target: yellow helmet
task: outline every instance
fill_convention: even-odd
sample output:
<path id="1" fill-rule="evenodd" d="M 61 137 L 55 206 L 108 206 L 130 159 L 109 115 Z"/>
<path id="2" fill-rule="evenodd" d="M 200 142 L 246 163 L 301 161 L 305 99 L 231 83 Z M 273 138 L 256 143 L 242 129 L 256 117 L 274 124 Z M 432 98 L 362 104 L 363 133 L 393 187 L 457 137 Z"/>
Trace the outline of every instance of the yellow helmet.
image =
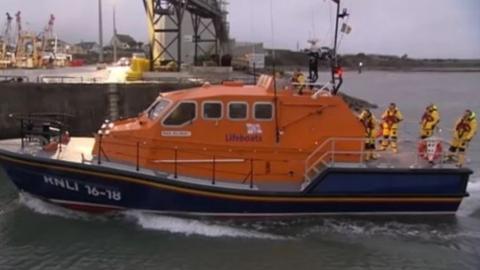
<path id="1" fill-rule="evenodd" d="M 465 112 L 464 117 L 463 115 L 464 119 L 473 120 L 476 118 L 476 113 L 469 109 L 468 108 Z"/>
<path id="2" fill-rule="evenodd" d="M 431 104 L 426 108 L 429 110 L 433 111 L 437 111 L 438 109 L 438 107 L 434 104 L 433 103 Z"/>
<path id="3" fill-rule="evenodd" d="M 371 117 L 372 115 L 369 109 L 364 109 L 361 113 L 359 117 L 362 118 Z"/>

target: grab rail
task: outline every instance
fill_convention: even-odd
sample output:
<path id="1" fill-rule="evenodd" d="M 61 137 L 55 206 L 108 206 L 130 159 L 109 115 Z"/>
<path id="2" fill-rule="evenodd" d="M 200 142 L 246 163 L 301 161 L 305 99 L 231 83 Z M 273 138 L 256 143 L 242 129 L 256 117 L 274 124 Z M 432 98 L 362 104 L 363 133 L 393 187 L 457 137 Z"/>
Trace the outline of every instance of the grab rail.
<path id="1" fill-rule="evenodd" d="M 216 153 L 212 154 L 200 149 L 183 149 L 176 147 L 169 147 L 155 146 L 145 141 L 134 141 L 130 143 L 120 142 L 106 142 L 99 138 L 98 158 L 108 158 L 102 149 L 106 143 L 112 147 L 120 146 L 127 147 L 122 155 L 132 161 L 135 170 L 140 171 L 143 164 L 154 163 L 163 164 L 162 170 L 170 172 L 173 179 L 179 179 L 181 175 L 188 176 L 187 170 L 198 170 L 203 175 L 203 179 L 209 181 L 212 186 L 218 185 L 218 173 L 228 174 L 239 181 L 234 182 L 243 185 L 247 184 L 250 189 L 254 188 L 256 174 L 255 173 L 255 161 L 273 161 L 269 159 L 240 158 L 243 155 L 231 156 L 223 156 Z M 402 141 L 399 143 L 413 143 L 412 152 L 402 152 L 412 156 L 405 160 L 397 159 L 396 155 L 384 155 L 379 163 L 368 163 L 365 159 L 366 150 L 364 146 L 366 139 L 357 137 L 351 138 L 344 137 L 338 138 L 332 137 L 326 139 L 316 148 L 311 152 L 305 160 L 304 169 L 304 183 L 308 183 L 321 173 L 324 169 L 338 166 L 357 167 L 375 166 L 380 168 L 385 167 L 413 168 L 424 165 L 420 162 L 420 154 L 416 151 L 418 142 L 408 141 Z M 237 162 L 242 166 L 237 170 L 222 170 L 219 164 Z M 149 159 L 141 154 L 157 150 L 157 156 L 162 156 L 163 159 L 157 160 Z M 440 158 L 436 160 L 436 166 L 443 167 L 446 151 L 442 151 Z M 445 140 L 441 140 L 442 143 L 449 144 Z M 430 166 L 425 160 L 426 166 Z"/>
<path id="2" fill-rule="evenodd" d="M 105 142 L 102 138 L 106 135 L 104 130 L 97 134 L 98 138 L 97 142 L 98 144 L 96 150 L 97 159 L 96 161 L 97 165 L 101 165 L 104 157 L 109 163 L 110 161 L 104 150 L 104 145 L 113 145 L 127 147 L 135 148 L 135 153 L 130 155 L 126 152 L 125 156 L 135 160 L 135 170 L 140 172 L 141 166 L 141 150 L 143 146 L 151 150 L 160 149 L 164 151 L 173 151 L 173 159 L 169 160 L 158 160 L 144 159 L 145 162 L 149 162 L 167 164 L 173 165 L 172 171 L 174 179 L 178 179 L 180 174 L 180 167 L 184 164 L 188 164 L 211 163 L 211 185 L 217 185 L 217 173 L 222 171 L 218 169 L 218 163 L 223 162 L 243 162 L 241 163 L 249 162 L 249 170 L 245 177 L 243 177 L 245 174 L 241 172 L 227 171 L 223 171 L 224 173 L 235 174 L 239 176 L 242 176 L 238 182 L 244 184 L 248 181 L 249 188 L 254 189 L 254 159 L 243 159 L 236 157 L 230 157 L 227 159 L 218 160 L 218 155 L 213 155 L 190 151 L 182 151 L 177 147 L 148 147 L 145 141 L 138 141 L 133 144 L 119 143 Z M 211 157 L 213 159 L 204 159 L 182 160 L 178 157 L 180 153 L 193 154 Z M 198 169 L 205 169 L 203 168 L 197 168 Z"/>
<path id="3" fill-rule="evenodd" d="M 305 163 L 305 171 L 308 171 L 317 164 L 319 160 L 322 160 L 325 155 L 325 153 L 329 152 L 336 153 L 336 148 L 337 142 L 356 142 L 360 143 L 361 150 L 356 154 L 360 154 L 362 158 L 364 154 L 364 148 L 365 138 L 347 137 L 329 137 L 319 146 L 306 158 Z M 313 160 L 319 153 L 324 153 L 317 160 Z M 327 147 L 331 149 L 327 152 Z M 333 161 L 335 161 L 335 156 L 333 156 Z"/>

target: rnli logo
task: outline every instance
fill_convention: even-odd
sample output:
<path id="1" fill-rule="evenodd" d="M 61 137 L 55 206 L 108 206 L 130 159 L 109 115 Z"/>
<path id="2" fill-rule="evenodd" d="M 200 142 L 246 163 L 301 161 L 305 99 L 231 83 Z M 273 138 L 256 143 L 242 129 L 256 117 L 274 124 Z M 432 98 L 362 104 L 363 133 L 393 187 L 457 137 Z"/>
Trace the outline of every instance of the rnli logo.
<path id="1" fill-rule="evenodd" d="M 246 130 L 247 134 L 227 134 L 225 137 L 226 142 L 241 142 L 239 143 L 246 142 L 262 142 L 263 140 L 262 136 L 263 132 L 260 124 L 246 124 Z"/>
<path id="2" fill-rule="evenodd" d="M 247 134 L 250 135 L 255 135 L 262 134 L 263 132 L 260 124 L 253 124 L 247 123 L 246 126 L 247 130 Z"/>

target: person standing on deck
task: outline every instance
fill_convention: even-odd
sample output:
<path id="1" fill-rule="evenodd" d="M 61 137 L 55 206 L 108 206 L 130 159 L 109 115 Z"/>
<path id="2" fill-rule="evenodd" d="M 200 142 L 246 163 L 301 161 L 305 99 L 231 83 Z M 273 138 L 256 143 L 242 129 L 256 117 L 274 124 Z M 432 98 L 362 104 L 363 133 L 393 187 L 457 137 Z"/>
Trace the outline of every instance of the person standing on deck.
<path id="1" fill-rule="evenodd" d="M 333 83 L 334 87 L 332 94 L 335 95 L 336 95 L 343 83 L 343 77 L 344 71 L 342 67 L 342 66 L 339 65 L 334 68 L 334 79 Z M 338 81 L 338 85 L 335 85 L 335 82 Z"/>
<path id="2" fill-rule="evenodd" d="M 385 151 L 390 145 L 393 152 L 396 153 L 398 152 L 398 147 L 397 143 L 398 139 L 398 135 L 397 135 L 399 124 L 403 119 L 402 115 L 395 103 L 391 103 L 382 116 L 382 124 L 381 124 L 383 140 L 382 141 L 380 150 Z"/>
<path id="3" fill-rule="evenodd" d="M 420 136 L 421 140 L 429 138 L 433 135 L 435 129 L 440 121 L 440 117 L 437 106 L 436 107 L 433 103 L 426 108 L 426 109 L 424 113 L 420 122 Z"/>
<path id="4" fill-rule="evenodd" d="M 378 159 L 374 152 L 376 148 L 375 145 L 376 139 L 376 135 L 375 128 L 377 124 L 377 121 L 371 111 L 367 109 L 366 109 L 362 111 L 362 112 L 358 117 L 363 126 L 365 130 L 365 135 L 366 139 L 364 148 L 366 153 L 365 158 L 366 161 Z"/>
<path id="5" fill-rule="evenodd" d="M 315 83 L 318 79 L 318 68 L 320 56 L 319 53 L 312 48 L 308 55 L 309 55 L 309 75 L 308 80 L 309 78 L 310 83 Z"/>
<path id="6" fill-rule="evenodd" d="M 299 68 L 294 74 L 292 80 L 292 84 L 293 82 L 295 87 L 298 91 L 298 94 L 301 95 L 303 94 L 303 91 L 305 87 L 305 83 L 306 81 L 305 77 L 303 73 Z"/>
<path id="7" fill-rule="evenodd" d="M 477 131 L 477 123 L 476 116 L 475 112 L 470 110 L 466 110 L 463 116 L 459 119 L 457 121 L 455 125 L 453 137 L 450 149 L 448 158 L 452 160 L 456 154 L 458 158 L 457 166 L 462 167 L 465 161 L 465 153 L 468 147 L 469 142 L 473 139 Z"/>

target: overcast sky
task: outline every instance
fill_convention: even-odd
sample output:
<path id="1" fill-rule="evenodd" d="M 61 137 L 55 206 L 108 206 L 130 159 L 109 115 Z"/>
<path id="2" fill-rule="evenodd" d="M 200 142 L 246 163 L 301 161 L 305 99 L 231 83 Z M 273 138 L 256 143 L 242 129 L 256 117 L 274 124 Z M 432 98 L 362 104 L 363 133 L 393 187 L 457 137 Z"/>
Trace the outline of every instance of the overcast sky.
<path id="1" fill-rule="evenodd" d="M 343 0 L 342 5 L 348 8 L 351 14 L 348 23 L 354 28 L 351 34 L 342 38 L 341 45 L 341 53 L 355 53 L 360 52 L 393 54 L 400 55 L 405 53 L 412 57 L 432 58 L 436 57 L 447 58 L 480 58 L 480 0 Z M 231 27 L 231 37 L 241 41 L 262 41 L 268 47 L 272 46 L 272 39 L 275 47 L 295 49 L 299 43 L 301 48 L 306 46 L 306 40 L 313 38 L 319 39 L 322 46 L 330 45 L 333 25 L 334 7 L 330 0 L 230 0 L 229 11 L 229 19 Z M 22 11 L 25 28 L 38 32 L 46 25 L 50 13 L 54 13 L 57 19 L 55 29 L 60 38 L 73 42 L 98 40 L 97 19 L 97 0 L 0 0 L 0 12 L 14 13 L 18 10 Z M 142 41 L 147 41 L 146 19 L 142 0 L 104 0 L 104 25 L 106 40 L 110 39 L 112 31 L 112 3 L 117 2 L 118 28 L 120 33 L 127 33 Z M 270 5 L 273 1 L 273 40 L 272 35 Z M 5 24 L 5 17 L 0 17 L 1 25 Z"/>

